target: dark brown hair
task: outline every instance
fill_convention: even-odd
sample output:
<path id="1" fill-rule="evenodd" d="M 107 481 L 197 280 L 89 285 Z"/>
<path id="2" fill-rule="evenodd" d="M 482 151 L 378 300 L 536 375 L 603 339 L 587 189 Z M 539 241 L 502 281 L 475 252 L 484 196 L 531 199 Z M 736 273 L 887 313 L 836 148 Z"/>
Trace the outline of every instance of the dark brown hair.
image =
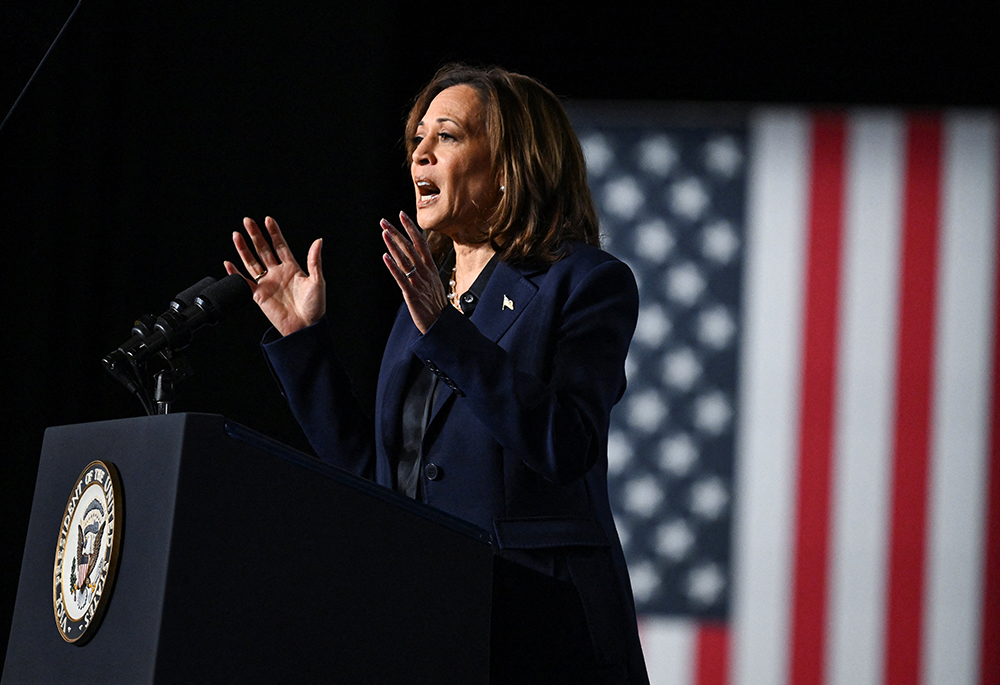
<path id="1" fill-rule="evenodd" d="M 534 79 L 496 67 L 480 68 L 452 63 L 442 68 L 417 96 L 407 118 L 405 133 L 408 162 L 413 157 L 416 129 L 435 96 L 447 88 L 465 84 L 476 90 L 483 108 L 486 133 L 489 141 L 492 168 L 498 185 L 506 188 L 489 217 L 486 237 L 505 261 L 554 263 L 562 256 L 561 247 L 566 240 L 577 240 L 599 246 L 598 221 L 587 182 L 585 160 L 578 140 L 558 98 L 547 88 Z M 440 261 L 451 247 L 450 239 L 432 231 L 428 238 L 434 256 Z"/>

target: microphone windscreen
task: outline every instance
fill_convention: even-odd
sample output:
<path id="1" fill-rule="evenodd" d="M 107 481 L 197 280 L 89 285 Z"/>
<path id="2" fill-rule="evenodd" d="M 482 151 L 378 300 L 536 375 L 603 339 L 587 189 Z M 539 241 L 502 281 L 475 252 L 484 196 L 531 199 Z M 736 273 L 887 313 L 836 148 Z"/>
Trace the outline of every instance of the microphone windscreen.
<path id="1" fill-rule="evenodd" d="M 217 282 L 215 278 L 209 276 L 202 279 L 193 285 L 176 295 L 172 303 L 176 302 L 182 305 L 181 309 L 189 307 L 193 304 L 196 297 L 198 296 L 209 286 Z"/>
<path id="2" fill-rule="evenodd" d="M 214 314 L 216 321 L 221 320 L 252 300 L 249 286 L 241 274 L 231 274 L 221 280 L 210 285 L 200 293 L 199 298 L 208 304 Z"/>

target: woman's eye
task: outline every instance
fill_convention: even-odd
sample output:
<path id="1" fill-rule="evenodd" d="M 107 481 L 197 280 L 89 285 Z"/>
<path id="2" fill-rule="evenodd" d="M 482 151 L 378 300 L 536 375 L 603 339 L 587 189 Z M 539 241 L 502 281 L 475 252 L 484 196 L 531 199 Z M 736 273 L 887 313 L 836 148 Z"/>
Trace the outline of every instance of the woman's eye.
<path id="1" fill-rule="evenodd" d="M 451 134 L 447 132 L 443 131 L 439 133 L 439 137 L 442 139 L 449 140 L 455 140 L 455 137 Z"/>

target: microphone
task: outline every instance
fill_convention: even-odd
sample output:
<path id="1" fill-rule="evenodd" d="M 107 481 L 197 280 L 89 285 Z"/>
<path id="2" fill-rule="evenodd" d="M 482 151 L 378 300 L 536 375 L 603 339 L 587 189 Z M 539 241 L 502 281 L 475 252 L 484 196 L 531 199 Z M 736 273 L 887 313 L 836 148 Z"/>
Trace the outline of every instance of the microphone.
<path id="1" fill-rule="evenodd" d="M 160 318 L 176 316 L 186 309 L 194 304 L 195 298 L 199 295 L 208 287 L 217 282 L 215 278 L 205 277 L 180 293 L 170 302 L 168 311 L 163 314 Z M 142 344 L 144 340 L 152 334 L 156 323 L 159 320 L 151 315 L 147 314 L 140 317 L 135 323 L 132 329 L 133 336 L 116 349 L 115 356 L 120 356 L 116 353 L 125 354 Z"/>
<path id="2" fill-rule="evenodd" d="M 231 274 L 222 280 L 209 284 L 186 306 L 174 306 L 185 301 L 206 279 L 179 294 L 169 310 L 155 320 L 151 332 L 143 336 L 138 333 L 129 342 L 140 336 L 139 343 L 128 348 L 119 348 L 133 364 L 140 364 L 153 355 L 165 349 L 178 350 L 189 344 L 195 331 L 206 325 L 217 323 L 249 301 L 250 290 L 244 278 L 238 274 Z"/>

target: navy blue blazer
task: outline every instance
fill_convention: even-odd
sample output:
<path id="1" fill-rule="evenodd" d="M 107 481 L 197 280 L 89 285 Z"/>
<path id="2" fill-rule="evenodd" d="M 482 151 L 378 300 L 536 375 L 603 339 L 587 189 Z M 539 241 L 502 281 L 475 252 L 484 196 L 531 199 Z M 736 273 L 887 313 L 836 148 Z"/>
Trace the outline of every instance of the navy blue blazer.
<path id="1" fill-rule="evenodd" d="M 263 346 L 297 419 L 320 458 L 391 488 L 401 439 L 403 401 L 410 384 L 423 363 L 445 384 L 437 394 L 423 441 L 423 491 L 426 503 L 493 532 L 497 554 L 573 584 L 578 590 L 597 657 L 601 662 L 627 664 L 629 682 L 648 682 L 636 628 L 633 599 L 621 547 L 613 521 L 607 493 L 607 444 L 611 409 L 626 389 L 624 362 L 637 319 L 638 291 L 629 267 L 596 247 L 571 242 L 565 257 L 551 266 L 525 267 L 499 262 L 470 318 L 448 306 L 424 336 L 418 332 L 404 304 L 400 309 L 386 345 L 378 381 L 374 419 L 367 417 L 353 396 L 349 380 L 334 351 L 331 331 L 326 320 Z"/>

